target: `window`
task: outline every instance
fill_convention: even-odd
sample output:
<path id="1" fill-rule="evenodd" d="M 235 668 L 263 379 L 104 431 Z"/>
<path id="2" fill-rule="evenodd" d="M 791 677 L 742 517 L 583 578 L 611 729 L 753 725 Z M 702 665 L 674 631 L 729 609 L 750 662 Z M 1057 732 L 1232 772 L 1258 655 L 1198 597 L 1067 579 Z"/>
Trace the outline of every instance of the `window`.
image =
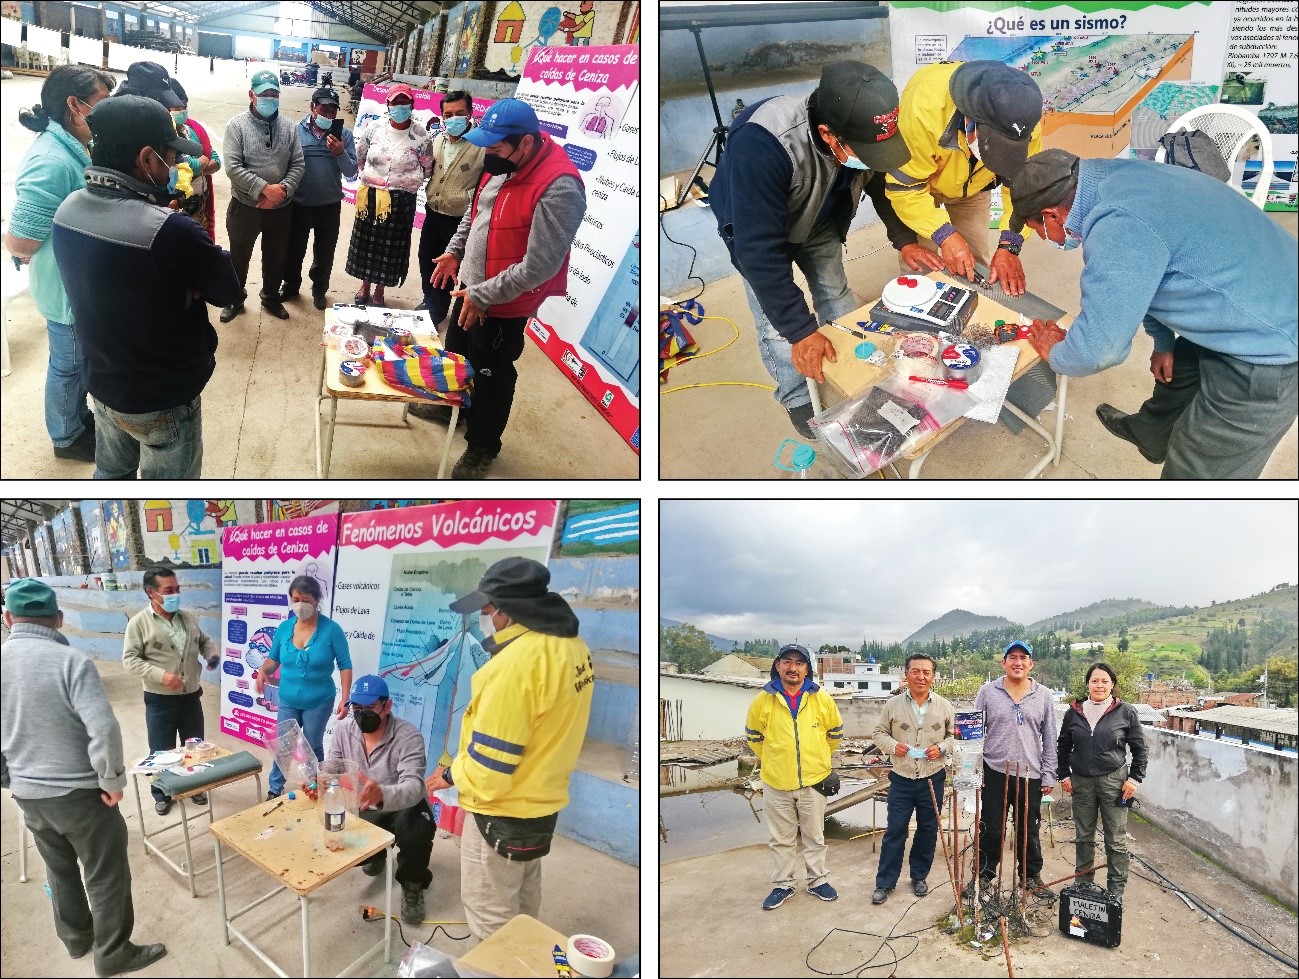
<path id="1" fill-rule="evenodd" d="M 882 690 L 889 691 L 893 689 L 893 685 L 892 681 L 883 681 L 882 684 Z"/>

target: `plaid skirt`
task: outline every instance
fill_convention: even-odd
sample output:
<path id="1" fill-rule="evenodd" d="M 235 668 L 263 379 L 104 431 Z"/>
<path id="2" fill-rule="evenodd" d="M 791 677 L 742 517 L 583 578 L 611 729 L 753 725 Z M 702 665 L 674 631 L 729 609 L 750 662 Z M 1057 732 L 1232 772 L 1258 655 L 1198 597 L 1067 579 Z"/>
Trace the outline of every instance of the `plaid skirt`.
<path id="1" fill-rule="evenodd" d="M 369 194 L 372 204 L 364 218 L 357 212 L 349 245 L 345 269 L 348 275 L 384 286 L 400 285 L 409 273 L 410 249 L 418 195 L 412 192 L 390 190 L 391 202 L 387 219 L 381 223 L 375 220 L 377 208 L 373 205 L 373 193 Z"/>

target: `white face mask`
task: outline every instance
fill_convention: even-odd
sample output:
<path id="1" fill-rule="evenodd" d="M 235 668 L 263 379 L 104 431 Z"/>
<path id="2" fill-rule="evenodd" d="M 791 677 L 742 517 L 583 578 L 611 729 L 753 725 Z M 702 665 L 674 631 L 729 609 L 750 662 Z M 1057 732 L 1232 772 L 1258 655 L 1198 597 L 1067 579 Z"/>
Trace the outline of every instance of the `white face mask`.
<path id="1" fill-rule="evenodd" d="M 492 615 L 480 613 L 479 618 L 480 631 L 485 639 L 491 637 L 496 631 Z"/>
<path id="2" fill-rule="evenodd" d="M 291 602 L 290 607 L 298 619 L 306 621 L 315 616 L 316 612 L 316 606 L 310 602 Z"/>

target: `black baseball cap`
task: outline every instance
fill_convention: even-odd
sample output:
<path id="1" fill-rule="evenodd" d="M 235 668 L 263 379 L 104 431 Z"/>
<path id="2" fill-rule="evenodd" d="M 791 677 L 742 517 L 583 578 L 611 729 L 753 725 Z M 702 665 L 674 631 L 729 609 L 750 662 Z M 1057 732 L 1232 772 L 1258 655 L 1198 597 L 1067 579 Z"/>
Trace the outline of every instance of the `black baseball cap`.
<path id="1" fill-rule="evenodd" d="M 1054 148 L 1042 151 L 1028 160 L 1010 184 L 1013 209 L 1009 229 L 1019 235 L 1028 219 L 1038 217 L 1043 209 L 1060 203 L 1077 184 L 1079 157 L 1062 149 Z"/>
<path id="2" fill-rule="evenodd" d="M 156 100 L 137 95 L 127 94 L 104 99 L 97 103 L 87 117 L 87 123 L 96 142 L 120 145 L 133 148 L 169 146 L 182 155 L 199 156 L 203 153 L 201 144 L 178 136 L 169 112 Z"/>
<path id="3" fill-rule="evenodd" d="M 861 62 L 847 61 L 827 64 L 823 69 L 817 93 L 817 109 L 821 121 L 851 148 L 854 154 L 870 169 L 880 171 L 898 169 L 909 161 L 910 153 L 897 127 L 899 100 L 897 89 L 890 79 L 873 66 Z"/>
<path id="4" fill-rule="evenodd" d="M 1042 95 L 1037 84 L 1028 73 L 994 60 L 969 61 L 956 69 L 950 80 L 949 91 L 958 110 L 977 124 L 979 156 L 986 167 L 1007 181 L 1013 179 L 1027 159 L 1029 140 L 1042 115 Z"/>
<path id="5" fill-rule="evenodd" d="M 546 596 L 551 573 L 545 566 L 534 560 L 517 557 L 511 557 L 494 563 L 484 574 L 476 590 L 450 603 L 450 609 L 457 613 L 476 612 L 488 604 L 498 607 L 519 600 L 535 600 Z"/>
<path id="6" fill-rule="evenodd" d="M 126 79 L 118 89 L 114 96 L 136 95 L 154 99 L 170 110 L 184 104 L 171 87 L 171 79 L 165 67 L 157 63 L 141 61 L 131 64 L 128 69 Z"/>
<path id="7" fill-rule="evenodd" d="M 337 94 L 331 87 L 320 87 L 313 92 L 311 99 L 312 102 L 318 104 L 332 104 L 336 106 L 340 104 Z"/>

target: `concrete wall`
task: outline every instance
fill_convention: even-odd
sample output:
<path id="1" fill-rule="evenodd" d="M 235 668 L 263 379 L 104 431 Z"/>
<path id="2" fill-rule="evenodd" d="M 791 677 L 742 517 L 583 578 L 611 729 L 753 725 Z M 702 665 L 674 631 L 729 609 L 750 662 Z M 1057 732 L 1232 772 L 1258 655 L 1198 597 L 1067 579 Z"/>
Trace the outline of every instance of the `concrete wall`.
<path id="1" fill-rule="evenodd" d="M 1211 857 L 1230 871 L 1293 909 L 1299 908 L 1299 811 L 1295 804 L 1299 775 L 1299 757 L 1181 734 L 1173 731 L 1147 728 L 1144 733 L 1150 754 L 1147 776 L 1141 788 L 1142 815 L 1184 844 Z"/>
<path id="2" fill-rule="evenodd" d="M 719 740 L 744 736 L 744 722 L 750 705 L 761 689 L 757 686 L 748 687 L 722 682 L 713 682 L 679 676 L 659 675 L 659 697 L 670 702 L 682 701 L 682 726 L 680 737 L 684 740 Z"/>

